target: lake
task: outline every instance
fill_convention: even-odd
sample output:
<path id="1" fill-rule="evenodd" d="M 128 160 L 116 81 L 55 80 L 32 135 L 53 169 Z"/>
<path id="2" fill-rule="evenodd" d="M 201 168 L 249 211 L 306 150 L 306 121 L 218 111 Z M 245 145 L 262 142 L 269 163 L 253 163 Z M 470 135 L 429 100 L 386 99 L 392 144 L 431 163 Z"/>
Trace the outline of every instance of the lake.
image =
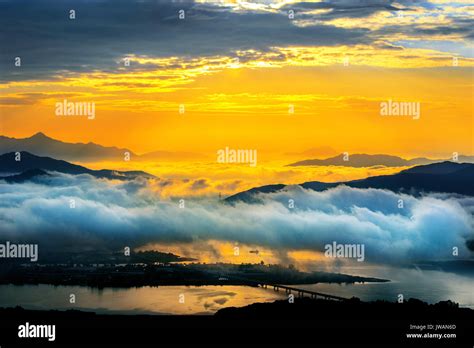
<path id="1" fill-rule="evenodd" d="M 234 306 L 239 307 L 258 302 L 271 302 L 278 299 L 283 299 L 287 296 L 284 291 L 276 292 L 271 288 L 266 289 L 243 286 L 172 286 L 129 288 L 112 288 L 100 289 L 81 286 L 24 285 L 0 285 L 0 307 L 10 307 L 18 305 L 28 309 L 54 309 L 65 310 L 71 308 L 102 313 L 141 314 L 212 314 L 221 308 Z M 344 273 L 365 275 L 392 279 L 390 283 L 338 284 L 318 284 L 293 286 L 345 297 L 356 296 L 363 300 L 373 300 L 380 299 L 396 301 L 399 294 L 403 294 L 405 299 L 412 297 L 431 303 L 450 299 L 465 307 L 474 308 L 474 278 L 452 273 L 411 269 L 375 268 L 370 271 L 345 268 Z M 76 296 L 76 304 L 69 303 L 71 293 Z"/>

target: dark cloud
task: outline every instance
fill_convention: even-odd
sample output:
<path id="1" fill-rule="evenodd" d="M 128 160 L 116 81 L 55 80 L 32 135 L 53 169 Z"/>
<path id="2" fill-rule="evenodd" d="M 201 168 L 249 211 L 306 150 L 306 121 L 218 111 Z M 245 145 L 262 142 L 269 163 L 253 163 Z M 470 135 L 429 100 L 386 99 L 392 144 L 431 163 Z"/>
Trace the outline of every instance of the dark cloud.
<path id="1" fill-rule="evenodd" d="M 34 104 L 36 100 L 33 100 L 25 98 L 7 97 L 0 97 L 0 105 L 8 106 L 23 105 L 30 105 Z"/>
<path id="2" fill-rule="evenodd" d="M 124 68 L 121 59 L 132 55 L 144 57 L 179 57 L 182 63 L 176 62 L 166 68 L 191 68 L 200 64 L 192 58 L 223 55 L 240 58 L 242 62 L 258 58 L 263 53 L 271 53 L 272 60 L 284 60 L 285 56 L 271 49 L 276 46 L 330 46 L 364 44 L 376 44 L 388 35 L 403 34 L 415 37 L 448 36 L 453 34 L 469 39 L 473 39 L 473 20 L 464 16 L 448 16 L 453 25 L 428 28 L 414 24 L 388 26 L 378 30 L 371 30 L 364 28 L 342 28 L 331 25 L 327 21 L 339 18 L 364 18 L 378 12 L 390 12 L 403 11 L 416 14 L 417 8 L 436 9 L 435 5 L 426 0 L 329 0 L 322 2 L 302 2 L 286 5 L 277 12 L 250 10 L 236 11 L 229 7 L 185 1 L 71 0 L 62 1 L 50 0 L 5 0 L 0 2 L 0 17 L 2 24 L 0 35 L 0 82 L 29 79 L 56 79 L 78 73 L 96 72 L 115 73 L 126 71 L 143 71 L 163 68 L 159 64 L 134 62 L 130 67 Z M 289 20 L 287 13 L 290 8 L 295 11 L 297 21 Z M 22 60 L 22 67 L 14 67 L 14 59 L 19 56 Z M 68 12 L 72 9 L 76 11 L 76 20 L 70 20 Z M 186 18 L 182 21 L 178 17 L 178 10 L 184 10 Z M 329 10 L 323 13 L 310 13 L 319 9 Z M 305 26 L 299 26 L 297 20 L 305 20 Z M 246 53 L 242 52 L 251 49 L 256 51 Z"/>
<path id="3" fill-rule="evenodd" d="M 366 17 L 381 11 L 396 11 L 401 8 L 392 5 L 393 1 L 382 0 L 378 1 L 374 0 L 361 1 L 349 0 L 331 0 L 333 1 L 317 2 L 319 3 L 310 2 L 306 2 L 287 5 L 282 9 L 286 11 L 291 10 L 295 11 L 295 15 L 299 19 L 305 19 L 312 18 L 320 20 L 329 20 L 339 18 L 355 18 Z M 313 10 L 328 10 L 328 12 L 316 15 L 310 14 L 308 13 Z"/>
<path id="4" fill-rule="evenodd" d="M 191 188 L 193 190 L 198 190 L 206 188 L 209 186 L 206 179 L 198 179 L 200 180 L 196 180 L 192 183 Z"/>
<path id="5" fill-rule="evenodd" d="M 217 190 L 234 191 L 238 189 L 242 182 L 241 180 L 234 180 L 234 181 L 223 183 L 216 186 L 216 188 Z"/>
<path id="6" fill-rule="evenodd" d="M 14 97 L 0 97 L 0 105 L 12 106 L 21 105 L 32 105 L 38 102 L 39 100 L 47 98 L 56 98 L 54 99 L 63 98 L 69 98 L 81 95 L 77 93 L 41 93 L 19 93 Z"/>
<path id="7" fill-rule="evenodd" d="M 148 56 L 153 57 L 229 55 L 234 51 L 248 49 L 267 50 L 273 46 L 302 45 L 331 45 L 367 43 L 366 30 L 348 30 L 331 26 L 317 25 L 306 27 L 298 27 L 284 15 L 277 13 L 247 11 L 243 12 L 230 11 L 217 6 L 189 2 L 105 0 L 101 1 L 12 0 L 0 2 L 0 16 L 2 23 L 2 30 L 0 34 L 0 66 L 3 81 L 37 78 L 48 79 L 73 73 L 96 71 L 117 71 L 117 61 L 127 55 Z M 18 55 L 22 60 L 22 67 L 14 67 L 14 59 Z M 76 20 L 69 20 L 69 9 L 76 10 Z M 186 11 L 186 19 L 180 20 L 177 13 L 182 9 Z M 156 68 L 154 66 L 142 66 L 134 69 Z"/>
<path id="8" fill-rule="evenodd" d="M 395 25 L 386 26 L 381 29 L 374 31 L 373 35 L 383 37 L 381 36 L 396 34 L 402 32 L 407 35 L 419 38 L 428 39 L 433 36 L 441 36 L 458 35 L 467 38 L 474 36 L 474 20 L 470 20 L 470 21 L 453 19 L 451 26 L 440 26 L 428 28 L 416 25 L 407 26 Z"/>
<path id="9" fill-rule="evenodd" d="M 360 18 L 367 17 L 379 12 L 389 12 L 404 11 L 409 12 L 415 9 L 415 7 L 421 7 L 427 9 L 433 9 L 436 7 L 427 0 L 326 0 L 322 2 L 304 2 L 289 4 L 281 8 L 285 11 L 293 10 L 298 19 L 306 19 L 311 18 L 321 20 L 330 20 L 340 18 Z M 320 14 L 309 14 L 314 10 L 328 10 Z"/>

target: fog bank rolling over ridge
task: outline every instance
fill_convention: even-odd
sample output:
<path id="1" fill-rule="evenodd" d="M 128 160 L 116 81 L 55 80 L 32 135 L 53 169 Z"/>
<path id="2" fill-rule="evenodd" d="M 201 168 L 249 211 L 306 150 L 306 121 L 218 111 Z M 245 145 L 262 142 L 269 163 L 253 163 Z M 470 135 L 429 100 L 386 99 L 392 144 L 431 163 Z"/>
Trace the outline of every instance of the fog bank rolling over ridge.
<path id="1" fill-rule="evenodd" d="M 73 175 L 55 172 L 50 172 L 20 183 L 9 183 L 0 179 L 0 238 L 6 240 L 38 241 L 42 250 L 86 247 L 120 249 L 126 245 L 137 247 L 152 243 L 188 243 L 212 240 L 230 241 L 279 249 L 285 252 L 293 250 L 324 251 L 324 245 L 333 241 L 340 243 L 364 243 L 366 247 L 366 261 L 397 264 L 422 260 L 439 260 L 452 258 L 452 247 L 458 247 L 460 257 L 472 259 L 472 253 L 465 244 L 474 238 L 474 197 L 450 193 L 425 193 L 415 196 L 383 189 L 350 187 L 346 185 L 332 187 L 320 192 L 300 186 L 289 186 L 274 192 L 257 194 L 260 205 L 238 201 L 231 205 L 204 198 L 188 199 L 183 210 L 176 199 L 162 199 L 154 187 L 154 178 L 135 177 L 122 181 L 97 178 L 87 173 Z M 468 177 L 472 179 L 472 165 L 441 163 L 430 166 L 452 166 L 468 166 L 453 173 L 466 171 Z M 287 207 L 290 199 L 295 202 L 294 210 Z M 75 199 L 75 209 L 69 207 L 70 199 Z M 405 204 L 402 210 L 397 206 L 401 198 Z M 412 175 L 426 175 L 418 173 L 420 166 Z M 424 171 L 434 169 L 426 165 Z"/>
<path id="2" fill-rule="evenodd" d="M 327 183 L 315 181 L 299 184 L 303 188 L 317 191 L 321 191 L 339 186 L 344 185 L 356 188 L 369 188 L 386 189 L 396 192 L 403 192 L 416 195 L 433 192 L 454 193 L 472 196 L 474 195 L 474 185 L 472 185 L 474 177 L 474 164 L 468 163 L 440 162 L 411 168 L 392 175 L 386 175 L 370 177 L 363 179 L 344 182 Z M 287 186 L 280 184 L 277 185 L 269 185 L 253 188 L 247 191 L 236 194 L 226 198 L 226 202 L 231 203 L 242 201 L 250 203 L 259 203 L 258 195 L 262 193 L 278 192 Z"/>

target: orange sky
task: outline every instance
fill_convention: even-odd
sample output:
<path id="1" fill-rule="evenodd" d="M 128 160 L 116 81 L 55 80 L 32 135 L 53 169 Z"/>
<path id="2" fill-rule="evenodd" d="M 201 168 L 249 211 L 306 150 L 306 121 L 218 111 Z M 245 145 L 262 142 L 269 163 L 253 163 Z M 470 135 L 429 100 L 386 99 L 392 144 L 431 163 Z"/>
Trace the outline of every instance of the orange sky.
<path id="1" fill-rule="evenodd" d="M 124 86 L 117 90 L 106 86 L 96 87 L 97 78 L 85 78 L 83 88 L 63 82 L 32 82 L 14 83 L 3 89 L 13 98 L 24 100 L 22 104 L 4 106 L 2 110 L 2 134 L 18 137 L 27 137 L 41 130 L 52 137 L 66 141 L 83 142 L 92 141 L 101 144 L 127 147 L 138 153 L 156 150 L 190 151 L 208 154 L 225 147 L 258 149 L 262 156 L 303 150 L 320 146 L 329 146 L 338 151 L 396 154 L 409 157 L 420 155 L 436 156 L 453 153 L 473 154 L 473 136 L 472 71 L 464 68 L 426 69 L 408 69 L 352 66 L 310 67 L 287 67 L 225 68 L 219 71 L 194 77 L 182 87 L 173 87 L 172 91 L 126 87 L 128 80 L 123 81 Z M 418 121 L 409 117 L 380 117 L 380 103 L 390 100 L 420 102 L 421 116 Z M 92 120 L 79 116 L 55 116 L 55 103 L 63 100 L 96 102 L 96 118 Z M 186 108 L 184 114 L 178 113 L 180 103 Z M 290 105 L 294 105 L 294 115 L 288 112 Z"/>
<path id="2" fill-rule="evenodd" d="M 170 161 L 159 160 L 82 163 L 92 169 L 143 170 L 155 175 L 147 183 L 152 194 L 171 201 L 184 198 L 191 206 L 196 196 L 217 203 L 219 199 L 253 187 L 277 183 L 296 184 L 311 181 L 335 182 L 395 173 L 407 167 L 380 167 L 360 168 L 327 166 L 289 167 L 288 163 L 313 158 L 302 152 L 323 147 L 332 156 L 341 152 L 397 155 L 405 158 L 424 157 L 448 159 L 454 154 L 474 155 L 474 62 L 471 21 L 474 8 L 468 0 L 446 0 L 390 2 L 393 8 L 381 2 L 317 1 L 299 3 L 295 0 L 275 1 L 203 1 L 209 6 L 189 8 L 185 22 L 176 16 L 181 2 L 149 1 L 150 7 L 143 6 L 142 2 L 118 2 L 113 7 L 106 2 L 85 1 L 76 23 L 66 19 L 62 2 L 52 2 L 46 7 L 24 12 L 21 6 L 7 6 L 5 32 L 0 41 L 5 50 L 0 56 L 0 135 L 21 138 L 42 132 L 52 138 L 68 142 L 93 142 L 101 145 L 127 148 L 138 154 L 159 150 L 202 154 L 202 160 Z M 221 163 L 215 159 L 217 151 L 226 148 L 258 151 L 258 165 Z M 381 103 L 389 101 L 419 103 L 421 110 L 419 119 L 409 116 L 381 116 Z M 55 115 L 56 103 L 65 101 L 95 103 L 95 117 Z M 245 262 L 276 262 L 280 256 L 262 248 L 259 257 L 249 252 L 255 245 L 243 245 Z M 287 255 L 290 261 L 299 260 L 298 266 L 320 261 L 321 254 L 304 250 Z M 209 245 L 222 253 L 222 260 L 233 262 L 233 242 L 211 241 Z M 167 245 L 168 249 L 179 254 L 193 256 L 179 245 Z M 294 20 L 287 17 L 287 6 L 295 6 L 297 16 Z M 15 68 L 13 58 L 22 53 L 24 65 Z M 203 261 L 213 262 L 215 255 L 202 254 Z"/>
<path id="3" fill-rule="evenodd" d="M 432 0 L 438 6 L 426 6 L 414 3 L 399 11 L 358 7 L 363 16 L 351 16 L 352 7 L 336 16 L 334 11 L 317 6 L 319 1 L 312 1 L 313 10 L 298 16 L 289 22 L 282 22 L 287 6 L 294 6 L 304 13 L 297 0 L 260 2 L 216 1 L 197 1 L 211 3 L 214 9 L 241 18 L 235 24 L 242 33 L 256 31 L 271 25 L 291 31 L 287 40 L 259 46 L 249 35 L 249 46 L 229 38 L 231 50 L 212 53 L 194 51 L 190 54 L 161 54 L 159 48 L 153 55 L 119 51 L 113 60 L 102 51 L 98 51 L 85 70 L 75 71 L 71 55 L 65 55 L 71 62 L 67 70 L 39 61 L 38 70 L 50 68 L 54 77 L 35 77 L 33 67 L 26 79 L 16 78 L 0 83 L 0 134 L 16 137 L 26 137 L 41 131 L 54 138 L 72 142 L 94 142 L 104 145 L 126 147 L 138 153 L 160 150 L 198 152 L 213 158 L 216 151 L 226 147 L 258 150 L 260 161 L 279 159 L 283 153 L 304 151 L 311 148 L 327 146 L 339 153 L 382 153 L 411 157 L 419 156 L 446 157 L 455 152 L 474 156 L 474 113 L 473 104 L 474 80 L 472 42 L 466 39 L 465 20 L 471 7 L 464 1 Z M 380 103 L 388 100 L 420 103 L 421 119 L 404 116 L 387 117 L 380 115 Z M 55 103 L 64 101 L 96 103 L 96 117 L 92 120 L 79 116 L 55 116 Z M 316 35 L 314 43 L 297 44 L 301 34 Z M 57 41 L 62 55 L 72 50 L 67 41 Z M 351 45 L 342 38 L 351 38 L 352 32 L 364 33 Z M 8 66 L 6 72 L 13 77 L 22 69 Z M 212 42 L 212 33 L 206 32 L 200 44 Z M 116 48 L 115 42 L 105 37 L 103 44 Z M 335 38 L 324 42 L 325 30 L 333 34 Z M 180 32 L 183 40 L 194 37 L 186 32 Z M 440 25 L 459 30 L 439 30 Z M 149 45 L 160 37 L 149 36 Z M 275 16 L 272 22 L 264 22 L 268 16 Z M 171 22 L 178 28 L 182 24 L 187 22 Z M 184 106 L 184 114 L 179 113 L 180 104 Z M 102 59 L 111 65 L 103 68 Z M 99 30 L 96 40 L 103 39 Z M 265 42 L 265 37 L 259 36 L 257 40 Z M 172 47 L 174 42 L 162 41 Z M 151 33 L 143 32 L 145 39 Z M 90 29 L 85 22 L 85 32 Z"/>

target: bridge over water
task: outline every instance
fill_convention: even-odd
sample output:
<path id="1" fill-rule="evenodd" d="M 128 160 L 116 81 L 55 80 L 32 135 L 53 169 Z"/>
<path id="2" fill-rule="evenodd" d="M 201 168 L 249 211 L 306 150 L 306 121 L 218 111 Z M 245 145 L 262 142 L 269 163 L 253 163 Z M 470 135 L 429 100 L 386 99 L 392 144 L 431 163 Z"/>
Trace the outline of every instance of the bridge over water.
<path id="1" fill-rule="evenodd" d="M 292 287 L 284 285 L 276 284 L 260 283 L 257 285 L 263 288 L 273 287 L 273 291 L 279 291 L 280 289 L 285 290 L 286 293 L 291 294 L 292 292 L 297 293 L 298 297 L 302 297 L 305 295 L 309 295 L 312 299 L 320 298 L 328 300 L 344 301 L 349 299 L 343 297 L 332 295 L 309 290 Z"/>
<path id="2" fill-rule="evenodd" d="M 303 289 L 285 285 L 269 283 L 267 282 L 248 279 L 239 277 L 231 276 L 231 278 L 237 279 L 251 284 L 266 289 L 270 287 L 275 291 L 286 290 L 284 291 L 288 294 L 296 293 L 298 297 L 302 297 L 307 295 L 314 299 L 319 298 L 329 300 L 342 301 L 349 300 L 346 298 L 334 295 L 322 293 L 310 290 Z"/>

